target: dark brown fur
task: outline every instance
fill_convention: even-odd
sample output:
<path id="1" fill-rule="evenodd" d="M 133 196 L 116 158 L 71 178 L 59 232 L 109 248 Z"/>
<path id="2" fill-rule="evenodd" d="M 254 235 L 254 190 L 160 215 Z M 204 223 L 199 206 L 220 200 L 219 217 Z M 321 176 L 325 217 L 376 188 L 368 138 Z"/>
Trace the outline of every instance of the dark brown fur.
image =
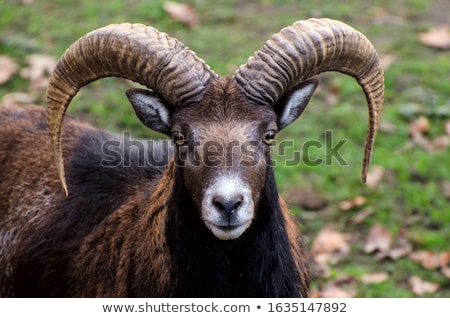
<path id="1" fill-rule="evenodd" d="M 0 106 L 0 269 L 0 296 L 63 296 L 136 297 L 296 297 L 308 295 L 309 271 L 299 232 L 284 202 L 278 196 L 272 169 L 268 164 L 257 172 L 249 172 L 248 179 L 262 178 L 261 189 L 258 193 L 255 218 L 249 229 L 238 238 L 230 241 L 219 240 L 204 226 L 199 217 L 195 191 L 201 185 L 193 186 L 183 168 L 176 164 L 178 159 L 167 162 L 167 168 L 143 167 L 132 165 L 128 167 L 101 167 L 99 163 L 104 155 L 100 150 L 102 143 L 115 137 L 70 118 L 66 119 L 63 135 L 63 153 L 70 196 L 65 197 L 55 172 L 44 109 L 35 106 L 20 108 Z M 235 87 L 212 87 L 201 106 L 193 111 L 188 108 L 180 110 L 174 117 L 173 122 L 210 122 L 234 123 L 273 120 L 274 112 L 243 103 Z"/>

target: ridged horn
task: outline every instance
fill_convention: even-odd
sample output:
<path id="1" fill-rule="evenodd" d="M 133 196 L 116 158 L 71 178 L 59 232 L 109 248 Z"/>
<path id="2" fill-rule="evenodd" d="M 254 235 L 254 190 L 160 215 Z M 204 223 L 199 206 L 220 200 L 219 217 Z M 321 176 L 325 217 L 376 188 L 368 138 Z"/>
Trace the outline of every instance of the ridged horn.
<path id="1" fill-rule="evenodd" d="M 243 65 L 236 71 L 234 79 L 249 100 L 256 104 L 270 106 L 275 105 L 276 101 L 295 86 L 309 78 L 326 71 L 338 71 L 349 75 L 355 78 L 364 91 L 368 105 L 369 121 L 364 150 L 362 177 L 363 182 L 365 182 L 376 133 L 378 129 L 383 105 L 384 91 L 384 79 L 382 66 L 376 51 L 368 39 L 362 34 L 351 27 L 339 21 L 327 19 L 311 19 L 304 21 L 297 21 L 291 26 L 283 29 L 269 40 Z"/>
<path id="2" fill-rule="evenodd" d="M 51 76 L 47 93 L 47 98 L 49 129 L 53 146 L 57 171 L 66 195 L 68 194 L 64 171 L 61 147 L 61 134 L 64 115 L 70 102 L 81 87 L 100 78 L 112 76 L 125 78 L 139 83 L 156 92 L 174 107 L 181 107 L 199 102 L 211 78 L 216 77 L 213 71 L 191 51 L 177 40 L 151 27 L 147 27 L 141 24 L 131 24 L 125 23 L 105 27 L 90 32 L 71 45 L 63 55 Z"/>

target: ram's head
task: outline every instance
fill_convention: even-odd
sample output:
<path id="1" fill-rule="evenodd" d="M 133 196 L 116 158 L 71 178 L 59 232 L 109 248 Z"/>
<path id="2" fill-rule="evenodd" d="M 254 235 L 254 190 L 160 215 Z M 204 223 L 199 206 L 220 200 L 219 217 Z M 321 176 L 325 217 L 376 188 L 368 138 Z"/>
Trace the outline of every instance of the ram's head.
<path id="1" fill-rule="evenodd" d="M 82 86 L 103 77 L 114 76 L 126 78 L 144 85 L 151 90 L 131 89 L 126 93 L 137 115 L 145 125 L 172 138 L 176 145 L 175 160 L 187 188 L 205 224 L 219 239 L 233 239 L 240 236 L 250 225 L 267 183 L 274 181 L 268 162 L 270 158 L 269 146 L 278 131 L 290 124 L 302 113 L 319 82 L 311 77 L 326 71 L 337 71 L 353 76 L 363 89 L 368 102 L 369 122 L 364 153 L 362 177 L 365 180 L 383 103 L 383 72 L 375 49 L 363 35 L 343 23 L 327 19 L 312 19 L 297 22 L 276 34 L 230 77 L 221 78 L 190 50 L 179 42 L 152 28 L 137 24 L 112 25 L 92 32 L 81 38 L 66 51 L 52 76 L 48 92 L 48 108 L 50 128 L 58 172 L 66 193 L 61 147 L 61 133 L 64 114 L 72 98 Z"/>

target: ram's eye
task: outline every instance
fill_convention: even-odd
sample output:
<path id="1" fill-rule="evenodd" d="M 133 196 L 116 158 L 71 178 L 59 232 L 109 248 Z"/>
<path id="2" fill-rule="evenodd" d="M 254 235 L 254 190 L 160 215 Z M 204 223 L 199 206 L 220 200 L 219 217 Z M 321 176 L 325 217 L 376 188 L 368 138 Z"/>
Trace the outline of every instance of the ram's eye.
<path id="1" fill-rule="evenodd" d="M 176 145 L 180 146 L 184 145 L 187 141 L 184 135 L 181 133 L 177 131 L 172 133 L 172 139 Z"/>
<path id="2" fill-rule="evenodd" d="M 265 143 L 269 145 L 273 142 L 275 137 L 276 133 L 274 130 L 270 130 L 268 131 L 264 134 L 263 140 L 264 142 Z"/>

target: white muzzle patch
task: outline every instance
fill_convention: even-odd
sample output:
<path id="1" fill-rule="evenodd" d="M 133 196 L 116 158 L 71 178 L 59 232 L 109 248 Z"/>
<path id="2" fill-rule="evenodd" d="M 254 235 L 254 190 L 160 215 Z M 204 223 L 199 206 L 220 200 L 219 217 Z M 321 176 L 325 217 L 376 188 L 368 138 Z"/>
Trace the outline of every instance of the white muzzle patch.
<path id="1" fill-rule="evenodd" d="M 205 190 L 202 203 L 202 217 L 205 224 L 212 232 L 216 237 L 222 240 L 230 240 L 238 238 L 250 225 L 254 214 L 254 205 L 251 194 L 251 190 L 249 184 L 237 176 L 233 175 L 225 175 L 220 177 Z"/>

